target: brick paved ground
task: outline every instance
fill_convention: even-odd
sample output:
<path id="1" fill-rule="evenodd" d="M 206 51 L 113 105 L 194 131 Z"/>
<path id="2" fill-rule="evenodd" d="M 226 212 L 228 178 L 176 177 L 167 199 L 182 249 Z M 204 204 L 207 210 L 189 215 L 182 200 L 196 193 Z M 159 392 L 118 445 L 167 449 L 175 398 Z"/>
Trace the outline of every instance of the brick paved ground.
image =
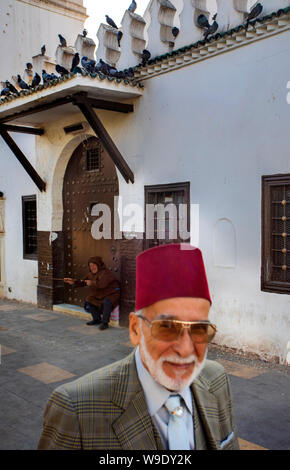
<path id="1" fill-rule="evenodd" d="M 122 358 L 132 351 L 127 328 L 110 328 L 102 332 L 96 327 L 87 327 L 84 319 L 57 312 L 38 309 L 33 305 L 12 301 L 0 300 L 0 340 L 1 354 L 0 377 L 0 450 L 32 450 L 36 448 L 42 428 L 42 418 L 45 404 L 52 390 L 62 383 L 69 381 L 95 369 Z M 261 449 L 290 450 L 290 381 L 289 368 L 246 358 L 231 354 L 215 347 L 210 347 L 208 357 L 217 360 L 223 364 L 230 375 L 231 380 L 235 415 L 242 449 Z"/>

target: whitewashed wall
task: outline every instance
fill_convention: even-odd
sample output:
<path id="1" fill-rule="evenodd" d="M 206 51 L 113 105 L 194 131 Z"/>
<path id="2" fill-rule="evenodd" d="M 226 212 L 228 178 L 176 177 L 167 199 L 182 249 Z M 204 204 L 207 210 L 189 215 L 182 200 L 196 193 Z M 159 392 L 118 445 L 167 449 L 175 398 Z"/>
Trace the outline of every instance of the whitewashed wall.
<path id="1" fill-rule="evenodd" d="M 104 111 L 97 113 L 135 174 L 135 183 L 128 185 L 119 174 L 120 191 L 123 207 L 130 203 L 137 203 L 144 208 L 144 185 L 190 181 L 192 203 L 200 205 L 200 246 L 203 251 L 213 300 L 211 317 L 218 327 L 217 342 L 268 358 L 278 356 L 281 361 L 285 360 L 287 342 L 290 337 L 289 316 L 290 300 L 288 295 L 260 292 L 261 251 L 261 175 L 290 172 L 289 145 L 290 106 L 287 102 L 287 83 L 290 79 L 289 44 L 290 32 L 286 32 L 167 74 L 146 81 L 144 96 L 136 102 L 134 114 L 125 115 Z M 41 195 L 40 230 L 60 230 L 62 213 L 61 200 L 61 181 L 69 156 L 82 137 L 63 137 L 59 129 L 70 122 L 69 118 L 67 123 L 54 122 L 43 137 L 39 138 L 39 161 L 50 162 L 45 171 L 48 182 L 48 196 Z M 145 229 L 142 214 L 138 222 L 137 231 Z M 55 215 L 50 219 L 42 215 L 49 212 Z"/>
<path id="2" fill-rule="evenodd" d="M 37 261 L 23 259 L 23 234 L 22 211 L 22 196 L 37 194 L 38 190 L 31 180 L 14 155 L 6 145 L 2 139 L 0 139 L 0 190 L 4 193 L 5 201 L 5 224 L 4 247 L 5 256 L 4 269 L 4 296 L 8 298 L 26 301 L 36 303 L 37 299 L 36 291 L 37 281 L 36 277 L 38 272 Z M 17 144 L 25 154 L 34 167 L 36 162 L 35 145 L 35 138 L 31 136 L 22 135 L 11 133 L 11 135 Z"/>
<path id="3" fill-rule="evenodd" d="M 46 43 L 46 54 L 53 59 L 59 42 L 57 33 L 62 33 L 66 38 L 69 45 L 74 44 L 78 34 L 82 32 L 85 11 L 82 0 L 71 1 L 68 9 L 64 10 L 67 3 L 60 0 L 53 1 L 31 0 L 0 0 L 0 37 L 1 41 L 0 56 L 0 81 L 9 80 L 13 83 L 12 76 L 18 74 L 22 76 L 27 62 L 31 62 L 33 56 L 39 54 L 42 45 Z M 4 269 L 2 282 L 5 286 L 0 290 L 6 297 L 36 303 L 37 299 L 37 261 L 23 260 L 22 205 L 22 196 L 40 193 L 37 188 L 5 143 L 0 137 L 0 191 L 4 192 L 5 202 Z M 12 133 L 13 138 L 27 157 L 32 165 L 36 167 L 35 137 Z"/>
<path id="4" fill-rule="evenodd" d="M 23 76 L 24 71 L 27 62 L 32 62 L 32 57 L 39 54 L 43 44 L 46 44 L 46 55 L 54 59 L 56 50 L 59 43 L 58 34 L 60 33 L 66 38 L 68 46 L 74 45 L 77 35 L 82 33 L 83 28 L 83 24 L 85 20 L 84 9 L 80 0 L 70 2 L 71 9 L 65 10 L 65 4 L 68 3 L 60 0 L 55 1 L 35 0 L 1 0 L 0 5 L 0 40 L 1 44 L 0 53 L 0 81 L 11 80 L 11 76 L 19 74 Z"/>
<path id="5" fill-rule="evenodd" d="M 247 351 L 255 352 L 265 356 L 279 356 L 281 360 L 285 359 L 287 342 L 290 337 L 289 313 L 290 307 L 289 295 L 260 292 L 261 251 L 261 176 L 267 174 L 290 173 L 289 144 L 290 107 L 286 100 L 287 92 L 286 86 L 290 78 L 289 47 L 290 31 L 218 56 L 211 59 L 147 81 L 145 94 L 136 117 L 136 127 L 142 127 L 142 136 L 135 148 L 131 141 L 132 154 L 141 155 L 139 168 L 143 172 L 142 183 L 148 185 L 191 180 L 191 202 L 200 204 L 200 246 L 203 250 L 213 299 L 212 318 L 219 328 L 218 342 Z M 134 136 L 135 127 L 129 133 Z M 135 198 L 140 199 L 139 190 Z"/>

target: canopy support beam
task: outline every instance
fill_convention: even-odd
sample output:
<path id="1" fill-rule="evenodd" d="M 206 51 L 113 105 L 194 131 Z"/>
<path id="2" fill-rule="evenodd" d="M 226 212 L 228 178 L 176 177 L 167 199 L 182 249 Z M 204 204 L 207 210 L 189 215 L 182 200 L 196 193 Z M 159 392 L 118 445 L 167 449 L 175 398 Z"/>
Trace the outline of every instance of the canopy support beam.
<path id="1" fill-rule="evenodd" d="M 21 164 L 30 177 L 36 185 L 41 192 L 46 190 L 46 184 L 39 175 L 30 163 L 29 161 L 8 133 L 3 127 L 0 127 L 0 134 L 3 139 Z"/>
<path id="2" fill-rule="evenodd" d="M 73 104 L 78 107 L 97 136 L 101 141 L 104 147 L 107 151 L 116 166 L 124 178 L 127 183 L 131 182 L 134 183 L 134 175 L 130 168 L 121 154 L 113 141 L 98 117 L 94 111 L 93 107 L 90 101 L 86 96 L 82 94 L 83 95 L 74 96 Z"/>

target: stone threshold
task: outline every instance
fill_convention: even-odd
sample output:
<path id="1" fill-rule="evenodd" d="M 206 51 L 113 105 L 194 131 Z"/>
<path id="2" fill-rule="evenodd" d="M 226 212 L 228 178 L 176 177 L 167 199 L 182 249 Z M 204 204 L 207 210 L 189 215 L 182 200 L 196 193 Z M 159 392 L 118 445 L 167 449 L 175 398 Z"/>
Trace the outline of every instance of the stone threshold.
<path id="1" fill-rule="evenodd" d="M 86 312 L 83 308 L 75 305 L 63 303 L 64 304 L 57 304 L 53 305 L 53 311 L 56 312 L 63 313 L 76 317 L 81 318 L 86 320 L 91 319 L 91 315 Z M 110 320 L 109 325 L 113 327 L 119 327 L 119 322 L 115 320 Z"/>

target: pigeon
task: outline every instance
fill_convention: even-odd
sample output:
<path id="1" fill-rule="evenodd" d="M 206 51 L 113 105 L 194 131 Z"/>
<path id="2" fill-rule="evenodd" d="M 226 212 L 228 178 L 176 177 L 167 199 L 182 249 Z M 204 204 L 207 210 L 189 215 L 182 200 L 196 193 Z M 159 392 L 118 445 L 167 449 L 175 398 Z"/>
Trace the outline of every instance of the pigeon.
<path id="1" fill-rule="evenodd" d="M 92 73 L 95 71 L 95 67 L 96 63 L 95 60 L 89 60 L 87 56 L 83 56 L 81 60 L 81 64 L 82 66 L 87 72 Z"/>
<path id="2" fill-rule="evenodd" d="M 73 72 L 73 71 L 78 65 L 80 61 L 79 53 L 77 52 L 76 52 L 73 58 L 71 68 L 71 70 L 69 71 Z"/>
<path id="3" fill-rule="evenodd" d="M 29 90 L 29 87 L 27 83 L 23 80 L 22 80 L 20 75 L 18 73 L 17 78 L 17 82 L 20 88 L 24 90 L 26 89 Z"/>
<path id="4" fill-rule="evenodd" d="M 204 35 L 205 41 L 208 37 L 208 36 L 213 34 L 217 31 L 218 27 L 218 23 L 216 21 L 217 14 L 215 14 L 212 19 L 214 20 L 212 24 L 209 27 L 204 33 Z"/>
<path id="5" fill-rule="evenodd" d="M 31 71 L 33 67 L 34 66 L 30 63 L 27 63 L 26 65 L 26 69 L 29 71 Z"/>
<path id="6" fill-rule="evenodd" d="M 15 88 L 13 84 L 11 84 L 7 79 L 5 82 L 6 88 L 8 88 L 9 89 L 11 93 L 18 94 L 18 92 L 16 88 Z"/>
<path id="7" fill-rule="evenodd" d="M 120 42 L 121 40 L 123 35 L 122 31 L 119 30 L 117 34 L 118 45 L 120 48 Z"/>
<path id="8" fill-rule="evenodd" d="M 69 71 L 63 67 L 58 64 L 55 67 L 57 74 L 58 72 L 61 76 L 68 75 L 69 73 Z"/>
<path id="9" fill-rule="evenodd" d="M 9 88 L 10 87 L 5 86 L 7 87 L 3 88 L 0 94 L 0 96 L 10 96 L 11 92 Z"/>
<path id="10" fill-rule="evenodd" d="M 110 69 L 111 67 L 101 59 L 100 59 L 97 65 L 96 64 L 95 70 L 96 72 L 100 72 L 105 75 L 108 75 L 110 73 Z"/>
<path id="11" fill-rule="evenodd" d="M 174 37 L 175 39 L 177 37 L 179 33 L 179 29 L 177 27 L 173 27 L 172 30 L 172 34 Z"/>
<path id="12" fill-rule="evenodd" d="M 246 27 L 248 30 L 249 22 L 254 19 L 262 13 L 263 7 L 261 3 L 258 3 L 250 12 L 247 18 Z"/>
<path id="13" fill-rule="evenodd" d="M 200 28 L 209 28 L 210 26 L 210 25 L 207 18 L 204 14 L 200 14 L 197 19 L 197 23 Z"/>
<path id="14" fill-rule="evenodd" d="M 113 28 L 118 29 L 118 28 L 114 21 L 107 15 L 105 15 L 107 24 L 108 24 L 113 27 Z"/>
<path id="15" fill-rule="evenodd" d="M 85 38 L 87 36 L 88 32 L 86 29 L 83 29 L 82 36 Z"/>
<path id="16" fill-rule="evenodd" d="M 144 67 L 150 58 L 151 56 L 151 54 L 148 50 L 144 49 L 142 55 L 142 64 Z"/>
<path id="17" fill-rule="evenodd" d="M 34 88 L 40 84 L 41 78 L 38 73 L 35 73 L 35 74 L 32 81 L 31 86 L 31 88 Z"/>
<path id="18" fill-rule="evenodd" d="M 205 41 L 208 37 L 208 36 L 213 34 L 217 31 L 218 27 L 218 23 L 216 22 L 217 14 L 217 12 L 212 18 L 214 23 L 210 24 L 206 16 L 202 14 L 198 16 L 197 21 L 198 26 L 201 28 L 205 29 L 204 34 Z"/>
<path id="19" fill-rule="evenodd" d="M 132 0 L 132 2 L 129 7 L 128 10 L 129 11 L 133 13 L 134 13 L 137 7 L 137 4 L 135 0 Z"/>
<path id="20" fill-rule="evenodd" d="M 134 76 L 134 71 L 132 67 L 128 68 L 130 69 L 125 69 L 123 72 L 126 78 L 127 77 L 133 78 Z"/>
<path id="21" fill-rule="evenodd" d="M 67 43 L 65 38 L 60 34 L 58 34 L 58 35 L 60 42 L 60 46 L 63 47 L 67 47 Z"/>
<path id="22" fill-rule="evenodd" d="M 43 68 L 42 73 L 43 83 L 47 83 L 50 79 L 51 81 L 51 75 L 47 73 L 46 72 Z"/>
<path id="23" fill-rule="evenodd" d="M 46 47 L 44 44 L 41 48 L 41 55 L 45 55 L 46 51 Z"/>

